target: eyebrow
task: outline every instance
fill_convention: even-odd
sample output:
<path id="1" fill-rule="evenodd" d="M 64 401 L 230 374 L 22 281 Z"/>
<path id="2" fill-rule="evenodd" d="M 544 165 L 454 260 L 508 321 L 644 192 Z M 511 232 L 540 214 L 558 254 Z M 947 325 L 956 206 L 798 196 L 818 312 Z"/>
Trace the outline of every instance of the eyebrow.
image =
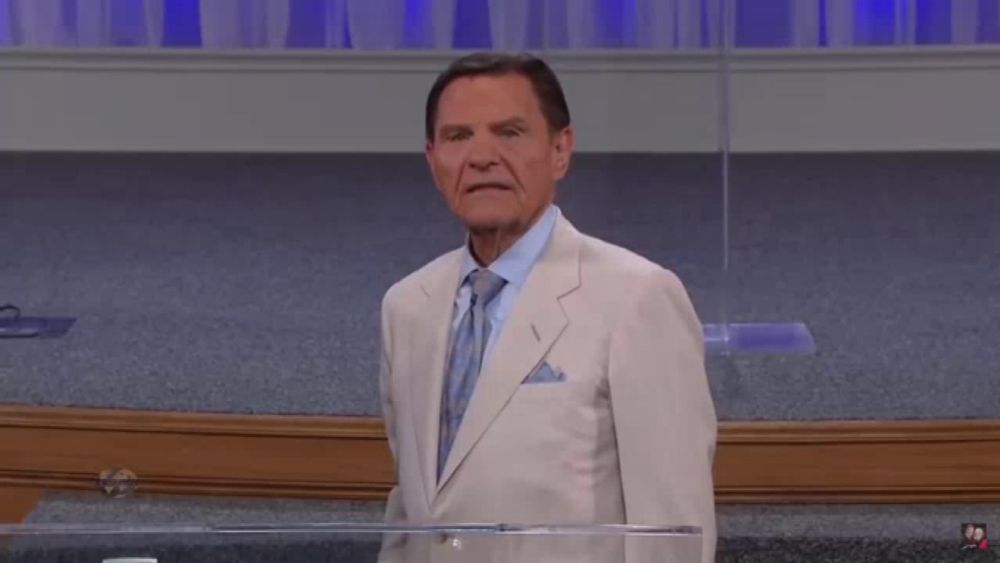
<path id="1" fill-rule="evenodd" d="M 460 124 L 448 124 L 440 126 L 438 133 L 439 136 L 445 136 L 451 133 L 459 132 L 463 132 L 471 130 L 471 126 Z"/>
<path id="2" fill-rule="evenodd" d="M 511 126 L 515 126 L 527 129 L 528 125 L 527 121 L 520 117 L 513 117 L 489 124 L 489 128 L 494 131 Z M 438 134 L 444 136 L 450 133 L 470 131 L 472 127 L 466 124 L 445 124 L 440 127 Z"/>
<path id="3" fill-rule="evenodd" d="M 490 128 L 494 130 L 499 129 L 510 126 L 517 126 L 523 128 L 527 128 L 527 121 L 520 117 L 513 117 L 494 123 L 490 124 Z"/>

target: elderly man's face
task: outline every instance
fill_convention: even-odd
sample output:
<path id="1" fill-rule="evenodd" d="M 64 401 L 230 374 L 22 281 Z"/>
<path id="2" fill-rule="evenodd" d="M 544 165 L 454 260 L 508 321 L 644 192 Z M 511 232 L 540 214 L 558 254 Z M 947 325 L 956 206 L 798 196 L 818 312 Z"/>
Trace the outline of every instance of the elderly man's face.
<path id="1" fill-rule="evenodd" d="M 570 128 L 556 132 L 550 131 L 529 79 L 516 73 L 495 76 L 489 75 L 459 78 L 447 86 L 440 99 L 433 140 L 427 143 L 426 153 L 436 185 L 452 211 L 472 233 L 498 231 L 520 235 L 525 231 L 553 200 L 556 182 L 566 174 L 573 145 L 573 134 Z"/>

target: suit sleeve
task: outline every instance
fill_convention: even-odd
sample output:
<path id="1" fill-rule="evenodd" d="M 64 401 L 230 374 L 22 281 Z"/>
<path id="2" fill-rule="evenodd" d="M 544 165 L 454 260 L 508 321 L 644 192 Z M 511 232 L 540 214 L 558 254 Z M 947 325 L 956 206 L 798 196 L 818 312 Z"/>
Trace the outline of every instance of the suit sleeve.
<path id="1" fill-rule="evenodd" d="M 668 271 L 659 269 L 645 279 L 641 290 L 634 293 L 620 313 L 611 341 L 608 376 L 627 522 L 631 524 L 663 526 L 698 526 L 702 528 L 701 560 L 706 563 L 714 561 L 716 536 L 712 471 L 717 429 L 717 423 L 704 365 L 704 345 L 701 325 L 681 281 Z M 630 548 L 628 561 L 644 561 L 648 558 Z M 679 554 L 686 550 L 678 544 Z M 691 556 L 676 559 L 687 561 Z"/>
<path id="2" fill-rule="evenodd" d="M 398 478 L 398 465 L 395 416 L 391 391 L 392 370 L 390 357 L 391 344 L 390 337 L 391 329 L 388 296 L 382 303 L 381 326 L 380 363 L 379 385 L 382 415 L 389 445 Z M 378 559 L 379 563 L 394 563 L 403 561 L 403 550 L 406 539 L 405 534 L 384 534 L 382 545 Z M 386 504 L 385 523 L 391 525 L 407 525 L 407 519 L 398 483 L 391 490 Z"/>

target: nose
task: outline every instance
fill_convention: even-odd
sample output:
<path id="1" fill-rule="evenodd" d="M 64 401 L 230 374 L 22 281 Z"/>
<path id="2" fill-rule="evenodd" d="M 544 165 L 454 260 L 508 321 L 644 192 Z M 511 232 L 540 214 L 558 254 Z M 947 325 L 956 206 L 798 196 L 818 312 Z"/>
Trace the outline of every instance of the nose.
<path id="1" fill-rule="evenodd" d="M 469 166 L 477 170 L 482 171 L 486 170 L 499 163 L 499 158 L 496 145 L 491 139 L 477 135 L 473 142 L 469 152 L 468 161 Z"/>

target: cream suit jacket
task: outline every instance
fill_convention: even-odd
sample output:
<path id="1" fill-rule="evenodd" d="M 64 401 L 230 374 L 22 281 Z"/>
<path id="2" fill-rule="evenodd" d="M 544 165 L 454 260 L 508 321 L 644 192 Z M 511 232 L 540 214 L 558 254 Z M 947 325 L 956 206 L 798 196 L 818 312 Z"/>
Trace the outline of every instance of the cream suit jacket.
<path id="1" fill-rule="evenodd" d="M 715 531 L 712 470 L 717 424 L 706 376 L 701 324 L 680 281 L 669 271 L 629 251 L 579 233 L 564 217 L 559 218 L 547 247 L 529 275 L 482 371 L 440 479 L 436 470 L 441 396 L 463 249 L 445 254 L 391 287 L 382 303 L 381 393 L 384 418 L 399 480 L 387 504 L 387 524 L 432 525 L 463 523 L 688 525 L 702 527 L 701 561 L 714 561 Z M 493 546 L 492 555 L 475 551 L 476 542 L 414 536 L 386 538 L 380 561 L 621 561 L 621 548 L 608 541 L 577 553 L 579 546 L 567 546 L 564 554 L 553 549 L 543 557 L 519 554 L 515 545 Z M 547 383 L 525 383 L 526 378 L 545 363 L 565 380 Z M 680 561 L 656 548 L 654 556 L 631 553 L 628 561 Z"/>

